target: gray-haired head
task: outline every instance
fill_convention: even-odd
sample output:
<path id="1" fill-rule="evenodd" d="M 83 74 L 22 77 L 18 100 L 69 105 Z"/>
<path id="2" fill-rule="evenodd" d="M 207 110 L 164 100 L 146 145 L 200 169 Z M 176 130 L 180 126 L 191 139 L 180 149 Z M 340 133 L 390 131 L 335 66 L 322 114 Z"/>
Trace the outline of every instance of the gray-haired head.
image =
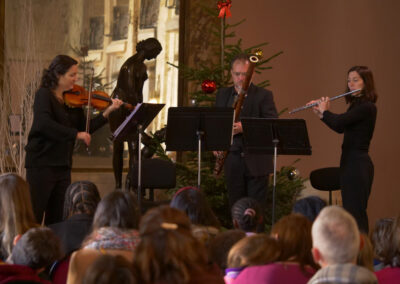
<path id="1" fill-rule="evenodd" d="M 354 262 L 358 253 L 360 245 L 360 234 L 355 219 L 347 211 L 340 207 L 336 206 L 329 206 L 322 210 L 313 224 L 312 231 L 313 247 L 318 249 L 325 262 L 328 264 L 341 264 Z"/>

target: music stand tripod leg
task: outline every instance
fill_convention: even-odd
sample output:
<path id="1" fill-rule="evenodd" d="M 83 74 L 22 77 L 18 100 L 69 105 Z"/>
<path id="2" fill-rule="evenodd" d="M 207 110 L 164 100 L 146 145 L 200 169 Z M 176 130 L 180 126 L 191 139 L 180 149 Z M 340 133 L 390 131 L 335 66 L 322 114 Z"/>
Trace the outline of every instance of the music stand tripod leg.
<path id="1" fill-rule="evenodd" d="M 142 176 L 142 163 L 141 150 L 142 132 L 142 125 L 139 124 L 138 127 L 138 170 L 138 185 L 137 189 L 138 199 L 138 204 L 139 212 L 141 212 L 142 208 L 142 204 L 141 200 L 142 196 L 142 180 L 141 182 Z"/>
<path id="2" fill-rule="evenodd" d="M 275 217 L 275 209 L 276 189 L 276 185 L 277 159 L 277 146 L 279 142 L 279 140 L 277 139 L 273 139 L 274 147 L 274 163 L 273 182 L 273 187 L 272 206 L 272 226 L 274 225 Z"/>
<path id="3" fill-rule="evenodd" d="M 202 136 L 204 133 L 204 131 L 197 130 L 198 142 L 198 181 L 197 188 L 200 189 L 201 183 L 201 140 Z"/>

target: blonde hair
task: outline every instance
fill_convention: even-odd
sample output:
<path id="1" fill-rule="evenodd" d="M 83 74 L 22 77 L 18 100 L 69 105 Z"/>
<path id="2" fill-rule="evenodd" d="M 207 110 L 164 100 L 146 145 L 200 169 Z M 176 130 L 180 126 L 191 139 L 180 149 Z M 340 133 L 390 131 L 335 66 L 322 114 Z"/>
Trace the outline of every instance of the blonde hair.
<path id="1" fill-rule="evenodd" d="M 264 265 L 278 260 L 280 255 L 280 250 L 277 241 L 269 236 L 265 234 L 257 234 L 247 237 L 243 238 L 234 245 L 229 252 L 228 257 L 228 268 L 238 268 L 257 265 Z"/>
<path id="2" fill-rule="evenodd" d="M 2 257 L 8 257 L 11 253 L 13 246 L 13 239 L 19 234 L 24 234 L 28 229 L 38 226 L 33 213 L 28 183 L 23 178 L 16 174 L 12 173 L 8 173 L 0 175 L 0 214 L 1 250 Z"/>
<path id="3" fill-rule="evenodd" d="M 373 272 L 374 272 L 373 263 L 374 253 L 373 249 L 372 244 L 369 237 L 364 233 L 360 233 L 361 238 L 362 236 L 363 245 L 361 249 L 359 251 L 357 258 L 357 264 L 366 268 Z"/>

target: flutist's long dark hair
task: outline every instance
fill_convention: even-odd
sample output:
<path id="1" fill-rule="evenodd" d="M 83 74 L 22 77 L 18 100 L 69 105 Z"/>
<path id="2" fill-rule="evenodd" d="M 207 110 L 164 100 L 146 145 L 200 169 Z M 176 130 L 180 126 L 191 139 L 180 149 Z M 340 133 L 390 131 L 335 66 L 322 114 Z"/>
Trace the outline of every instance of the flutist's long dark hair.
<path id="1" fill-rule="evenodd" d="M 375 86 L 373 77 L 372 72 L 367 66 L 353 66 L 348 70 L 347 75 L 351 72 L 355 71 L 359 74 L 362 79 L 364 83 L 364 87 L 362 91 L 362 97 L 346 96 L 346 103 L 351 103 L 356 100 L 361 101 L 369 101 L 375 103 L 377 100 L 378 96 L 375 90 Z M 346 91 L 347 92 L 351 91 L 350 90 L 347 84 Z"/>

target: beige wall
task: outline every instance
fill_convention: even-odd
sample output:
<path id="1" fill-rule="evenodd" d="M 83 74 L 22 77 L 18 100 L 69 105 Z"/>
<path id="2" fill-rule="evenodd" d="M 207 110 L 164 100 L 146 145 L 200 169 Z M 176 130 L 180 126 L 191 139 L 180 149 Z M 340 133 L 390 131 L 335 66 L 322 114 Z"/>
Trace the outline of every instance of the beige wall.
<path id="1" fill-rule="evenodd" d="M 244 18 L 248 19 L 236 29 L 237 36 L 242 37 L 245 47 L 265 41 L 271 42 L 264 50 L 265 57 L 283 49 L 285 53 L 272 61 L 273 69 L 265 72 L 255 80 L 271 79 L 270 89 L 274 92 L 275 100 L 278 110 L 288 107 L 290 109 L 303 105 L 309 100 L 323 96 L 333 96 L 343 93 L 345 86 L 346 72 L 352 65 L 367 65 L 373 70 L 379 98 L 377 103 L 378 113 L 376 127 L 370 150 L 375 166 L 375 177 L 368 209 L 371 226 L 377 218 L 400 214 L 400 192 L 398 184 L 400 149 L 400 131 L 397 107 L 400 103 L 397 86 L 400 79 L 399 64 L 400 66 L 400 19 L 398 15 L 400 8 L 400 0 L 337 0 L 333 1 L 313 0 L 302 1 L 294 0 L 262 0 L 240 1 L 233 1 L 232 10 L 233 17 L 229 19 L 228 24 Z M 335 166 L 339 164 L 342 136 L 331 131 L 309 111 L 304 111 L 294 115 L 284 114 L 281 118 L 302 118 L 306 120 L 313 152 L 312 156 L 302 156 L 297 166 L 303 176 L 307 177 L 312 169 L 328 166 Z M 347 109 L 344 100 L 332 102 L 332 111 L 343 112 Z M 298 158 L 293 156 L 281 156 L 278 160 L 278 166 L 286 165 Z"/>

